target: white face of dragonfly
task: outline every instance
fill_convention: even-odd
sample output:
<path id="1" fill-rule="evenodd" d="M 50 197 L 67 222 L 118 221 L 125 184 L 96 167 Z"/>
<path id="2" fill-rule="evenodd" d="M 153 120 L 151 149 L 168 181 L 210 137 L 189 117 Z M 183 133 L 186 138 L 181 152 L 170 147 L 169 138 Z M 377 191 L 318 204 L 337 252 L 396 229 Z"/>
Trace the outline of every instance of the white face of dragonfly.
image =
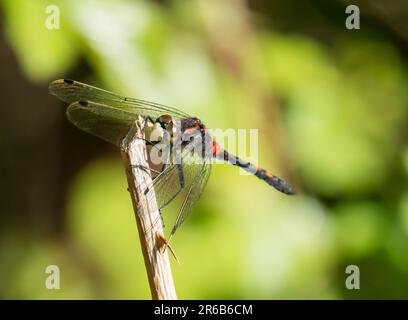
<path id="1" fill-rule="evenodd" d="M 173 123 L 172 117 L 168 115 L 163 115 L 158 118 L 155 122 L 148 121 L 145 134 L 146 134 L 146 139 L 154 143 L 160 142 L 167 144 L 172 144 L 174 140 L 178 138 L 178 131 L 176 127 Z"/>

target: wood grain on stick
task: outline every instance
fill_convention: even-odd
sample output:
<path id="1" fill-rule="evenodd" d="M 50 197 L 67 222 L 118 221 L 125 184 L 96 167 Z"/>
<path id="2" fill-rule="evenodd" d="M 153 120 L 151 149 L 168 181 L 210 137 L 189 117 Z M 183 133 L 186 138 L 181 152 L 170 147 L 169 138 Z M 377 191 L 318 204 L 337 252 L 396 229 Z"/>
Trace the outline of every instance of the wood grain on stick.
<path id="1" fill-rule="evenodd" d="M 122 155 L 125 165 L 130 195 L 132 199 L 144 260 L 152 296 L 153 299 L 166 300 L 173 300 L 177 299 L 174 283 L 167 251 L 159 250 L 162 245 L 159 239 L 164 233 L 154 191 L 150 189 L 152 185 L 152 179 L 150 173 L 147 159 L 146 146 L 144 138 L 143 119 L 141 117 L 135 122 L 136 128 L 134 137 L 129 143 L 127 151 L 122 151 Z M 150 191 L 146 194 L 147 187 Z"/>

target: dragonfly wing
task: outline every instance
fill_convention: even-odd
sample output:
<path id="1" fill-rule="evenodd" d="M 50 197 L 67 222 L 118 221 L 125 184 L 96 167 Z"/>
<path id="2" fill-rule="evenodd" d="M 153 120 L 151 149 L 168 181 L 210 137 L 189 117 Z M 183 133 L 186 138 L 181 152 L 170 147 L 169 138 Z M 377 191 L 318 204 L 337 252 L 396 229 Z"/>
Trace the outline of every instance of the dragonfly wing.
<path id="1" fill-rule="evenodd" d="M 171 233 L 171 237 L 184 221 L 195 205 L 201 196 L 207 184 L 211 171 L 211 163 L 205 162 L 199 166 L 198 171 L 195 176 L 193 181 L 188 190 L 187 195 L 183 202 L 182 206 L 177 217 Z"/>
<path id="2" fill-rule="evenodd" d="M 198 170 L 198 165 L 194 164 L 187 166 L 180 161 L 176 162 L 173 157 L 170 157 L 170 162 L 161 173 L 154 178 L 152 186 L 149 188 L 148 192 L 152 192 L 154 191 L 157 203 L 160 209 L 164 208 L 184 190 L 188 189 L 191 185 Z M 181 155 L 182 160 L 190 157 L 189 151 L 183 151 Z"/>
<path id="3" fill-rule="evenodd" d="M 84 100 L 80 100 L 70 104 L 66 112 L 68 118 L 71 122 L 82 130 L 98 137 L 119 147 L 123 139 L 129 131 L 137 116 L 129 111 L 102 104 Z"/>
<path id="4" fill-rule="evenodd" d="M 176 219 L 176 223 L 175 228 L 177 229 L 191 210 L 193 203 L 197 201 L 205 186 L 209 176 L 211 167 L 210 165 L 202 161 L 199 163 L 195 162 L 190 150 L 184 150 L 181 156 L 182 160 L 182 164 L 176 163 L 172 163 L 152 181 L 153 183 L 148 192 L 153 195 L 153 190 L 159 207 L 161 210 L 173 200 L 181 195 L 188 198 L 188 202 L 184 201 L 182 206 Z"/>
<path id="5" fill-rule="evenodd" d="M 159 209 L 161 209 L 168 205 L 171 201 L 175 199 L 179 193 L 181 193 L 185 186 L 186 181 L 184 175 L 180 170 L 180 165 L 176 164 L 171 164 L 153 180 L 152 186 L 147 189 L 148 195 L 152 194 L 154 190 L 154 192 Z"/>
<path id="6" fill-rule="evenodd" d="M 50 83 L 49 88 L 49 93 L 56 96 L 61 100 L 69 104 L 82 100 L 85 100 L 123 110 L 144 117 L 149 116 L 153 118 L 156 118 L 164 114 L 168 114 L 178 119 L 181 119 L 190 117 L 189 115 L 175 108 L 170 107 L 146 101 L 123 96 L 95 87 L 74 80 L 60 79 Z"/>

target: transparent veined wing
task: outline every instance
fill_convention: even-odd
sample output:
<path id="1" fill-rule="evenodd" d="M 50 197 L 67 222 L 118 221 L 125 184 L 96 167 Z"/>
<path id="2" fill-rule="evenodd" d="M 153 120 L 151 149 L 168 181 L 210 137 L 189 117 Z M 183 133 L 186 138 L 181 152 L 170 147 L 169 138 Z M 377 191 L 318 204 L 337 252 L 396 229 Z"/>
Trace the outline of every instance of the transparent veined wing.
<path id="1" fill-rule="evenodd" d="M 186 198 L 184 200 L 171 233 L 172 237 L 176 231 L 185 220 L 189 213 L 190 213 L 201 196 L 208 182 L 209 177 L 211 173 L 211 164 L 205 161 L 200 167 L 198 172 L 195 177 L 189 189 L 188 190 Z"/>
<path id="2" fill-rule="evenodd" d="M 181 163 L 172 163 L 153 180 L 153 184 L 149 189 L 147 195 L 148 197 L 150 192 L 154 192 L 158 205 L 162 212 L 165 207 L 176 198 L 180 197 L 184 199 L 172 230 L 172 236 L 180 225 L 181 225 L 192 209 L 194 204 L 198 201 L 208 181 L 211 171 L 211 165 L 208 159 L 204 159 L 199 163 L 194 163 L 190 150 L 186 151 L 183 151 L 181 157 Z M 155 221 L 152 226 L 153 226 L 160 221 Z"/>
<path id="3" fill-rule="evenodd" d="M 66 112 L 67 117 L 69 121 L 82 130 L 88 133 L 98 137 L 119 147 L 121 147 L 121 143 L 126 136 L 135 121 L 137 117 L 132 113 L 124 109 L 119 109 L 106 105 L 85 100 L 81 100 L 70 104 Z"/>
<path id="4" fill-rule="evenodd" d="M 123 139 L 127 134 L 138 116 L 149 117 L 154 119 L 164 114 L 168 114 L 177 119 L 189 117 L 189 115 L 177 109 L 141 100 L 126 97 L 98 88 L 72 80 L 60 79 L 50 83 L 49 88 L 49 92 L 70 105 L 67 110 L 67 117 L 72 123 L 84 131 L 116 145 L 120 147 Z"/>
<path id="5" fill-rule="evenodd" d="M 77 81 L 66 79 L 59 79 L 50 83 L 49 88 L 49 93 L 56 96 L 61 100 L 69 104 L 71 104 L 80 100 L 87 100 L 95 103 L 102 104 L 117 109 L 124 110 L 130 113 L 144 117 L 150 116 L 152 118 L 156 118 L 164 114 L 168 114 L 178 119 L 190 117 L 187 113 L 181 111 L 175 108 L 166 106 L 159 104 L 138 99 L 130 98 L 89 85 Z"/>

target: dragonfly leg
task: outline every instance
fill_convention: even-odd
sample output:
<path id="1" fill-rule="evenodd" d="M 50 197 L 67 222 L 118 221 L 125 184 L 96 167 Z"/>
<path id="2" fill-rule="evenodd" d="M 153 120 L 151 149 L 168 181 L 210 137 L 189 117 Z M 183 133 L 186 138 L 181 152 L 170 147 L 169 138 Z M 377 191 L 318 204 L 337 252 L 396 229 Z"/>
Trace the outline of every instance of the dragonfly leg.
<path id="1" fill-rule="evenodd" d="M 182 165 L 180 164 L 176 164 L 177 168 L 179 177 L 180 187 L 177 191 L 167 202 L 162 205 L 159 209 L 161 209 L 168 205 L 171 201 L 175 199 L 179 193 L 183 190 L 185 185 L 185 181 L 183 171 Z"/>
<path id="2" fill-rule="evenodd" d="M 154 119 L 149 116 L 145 117 L 144 125 L 144 129 L 145 127 L 147 124 L 146 124 L 148 121 L 152 123 L 153 125 L 156 121 Z"/>
<path id="3" fill-rule="evenodd" d="M 162 213 L 159 209 L 159 211 L 162 224 L 162 228 L 165 228 L 165 225 Z"/>
<path id="4" fill-rule="evenodd" d="M 163 171 L 161 170 L 156 170 L 152 168 L 146 166 L 138 165 L 131 165 L 129 166 L 133 169 L 134 168 L 140 168 L 146 171 L 149 171 L 159 174 Z"/>
<path id="5" fill-rule="evenodd" d="M 157 143 L 153 143 L 152 141 L 142 138 L 137 138 L 143 140 L 146 144 L 147 145 L 153 146 Z"/>
<path id="6" fill-rule="evenodd" d="M 160 213 L 160 218 L 164 228 L 164 222 L 163 217 L 161 213 L 161 210 L 173 201 L 184 188 L 185 186 L 185 182 L 182 165 L 178 164 L 179 165 L 176 165 L 178 172 L 179 179 L 180 185 L 179 189 L 163 204 L 158 208 Z M 144 192 L 146 196 L 150 191 L 154 189 L 154 187 L 151 188 L 147 187 Z M 153 222 L 151 228 L 153 228 L 158 222 L 159 217 L 157 220 Z M 160 175 L 156 178 L 160 180 Z M 164 170 L 161 174 L 165 174 Z"/>
<path id="7" fill-rule="evenodd" d="M 153 173 L 159 174 L 164 171 L 164 170 L 166 167 L 164 164 L 163 167 L 161 170 L 157 170 L 149 167 L 138 165 L 131 165 L 131 168 L 141 168 L 145 170 L 146 171 L 155 172 Z M 144 139 L 141 140 L 144 140 L 147 145 L 151 145 L 153 147 L 157 147 L 155 146 L 159 143 L 157 142 L 152 142 L 148 140 Z"/>

